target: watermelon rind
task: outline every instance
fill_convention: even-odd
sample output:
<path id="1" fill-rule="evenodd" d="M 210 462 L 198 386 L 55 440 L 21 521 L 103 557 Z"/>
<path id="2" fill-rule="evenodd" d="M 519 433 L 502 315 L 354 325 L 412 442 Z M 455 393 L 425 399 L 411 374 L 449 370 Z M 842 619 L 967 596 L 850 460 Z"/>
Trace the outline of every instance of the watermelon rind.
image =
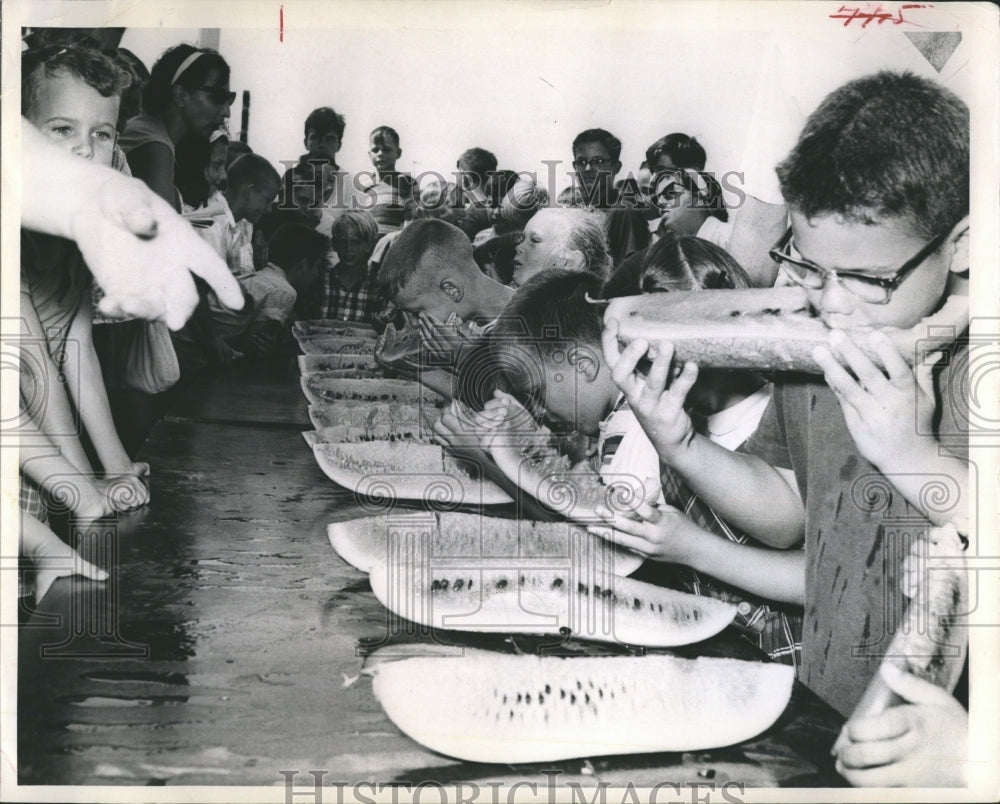
<path id="1" fill-rule="evenodd" d="M 491 763 L 534 763 L 585 757 L 669 751 L 699 751 L 742 743 L 759 735 L 778 720 L 790 700 L 794 678 L 792 666 L 719 658 L 682 659 L 670 656 L 544 657 L 469 651 L 463 657 L 414 657 L 376 665 L 372 687 L 387 716 L 410 738 L 430 749 L 461 760 Z"/>

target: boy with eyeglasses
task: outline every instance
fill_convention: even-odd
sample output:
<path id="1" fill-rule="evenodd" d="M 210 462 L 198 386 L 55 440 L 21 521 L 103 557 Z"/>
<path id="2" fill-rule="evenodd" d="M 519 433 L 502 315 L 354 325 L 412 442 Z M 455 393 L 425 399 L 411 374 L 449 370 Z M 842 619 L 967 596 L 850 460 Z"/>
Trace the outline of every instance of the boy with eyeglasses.
<path id="1" fill-rule="evenodd" d="M 621 141 L 605 129 L 589 129 L 578 134 L 572 145 L 575 182 L 581 193 L 583 205 L 590 206 L 603 212 L 605 216 L 605 227 L 613 263 L 616 267 L 627 256 L 648 246 L 650 238 L 645 218 L 631 203 L 624 203 L 615 189 L 615 178 L 622 166 L 620 161 Z"/>
<path id="2" fill-rule="evenodd" d="M 970 132 L 968 108 L 948 90 L 911 74 L 883 72 L 848 83 L 829 95 L 808 120 L 793 151 L 778 168 L 782 191 L 790 210 L 791 227 L 772 252 L 793 281 L 806 287 L 814 311 L 833 329 L 829 346 L 816 349 L 825 379 L 789 374 L 778 378 L 770 408 L 741 453 L 724 452 L 696 433 L 683 409 L 683 390 L 698 373 L 695 364 L 686 364 L 672 387 L 648 388 L 647 404 L 632 407 L 664 458 L 723 518 L 769 544 L 792 547 L 804 539 L 807 565 L 802 680 L 832 706 L 849 717 L 878 669 L 907 600 L 900 585 L 906 548 L 895 524 L 903 521 L 908 535 L 951 524 L 967 532 L 969 507 L 968 442 L 940 437 L 965 431 L 959 424 L 968 336 L 958 333 L 941 360 L 923 359 L 913 371 L 881 332 L 870 339 L 885 368 L 878 368 L 853 342 L 848 330 L 860 326 L 909 328 L 940 307 L 948 293 L 950 275 L 968 273 Z M 882 676 L 904 703 L 875 716 L 849 720 L 837 749 L 837 769 L 854 785 L 952 786 L 965 784 L 969 720 L 963 706 L 945 691 L 908 673 Z M 634 367 L 647 346 L 641 340 L 630 345 L 615 362 Z M 926 483 L 952 486 L 948 501 L 928 501 Z"/>

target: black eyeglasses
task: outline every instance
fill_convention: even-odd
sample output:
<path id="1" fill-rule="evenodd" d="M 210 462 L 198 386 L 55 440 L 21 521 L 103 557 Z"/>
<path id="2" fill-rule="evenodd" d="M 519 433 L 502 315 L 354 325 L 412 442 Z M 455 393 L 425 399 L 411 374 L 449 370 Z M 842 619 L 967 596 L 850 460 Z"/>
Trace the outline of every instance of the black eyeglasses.
<path id="1" fill-rule="evenodd" d="M 236 92 L 221 88 L 212 86 L 200 86 L 198 89 L 205 92 L 216 105 L 232 105 L 236 98 Z"/>
<path id="2" fill-rule="evenodd" d="M 794 247 L 792 240 L 792 229 L 790 226 L 781 238 L 769 252 L 770 257 L 781 266 L 792 281 L 801 286 L 811 289 L 821 289 L 830 278 L 836 279 L 844 289 L 866 302 L 874 304 L 887 304 L 893 291 L 944 242 L 949 232 L 941 233 L 928 243 L 891 275 L 876 277 L 857 272 L 837 271 L 823 268 L 805 259 L 790 254 L 789 249 Z"/>
<path id="3" fill-rule="evenodd" d="M 600 169 L 606 167 L 611 164 L 611 160 L 601 157 L 595 157 L 588 159 L 575 159 L 572 164 L 576 170 L 585 170 L 589 167 Z"/>

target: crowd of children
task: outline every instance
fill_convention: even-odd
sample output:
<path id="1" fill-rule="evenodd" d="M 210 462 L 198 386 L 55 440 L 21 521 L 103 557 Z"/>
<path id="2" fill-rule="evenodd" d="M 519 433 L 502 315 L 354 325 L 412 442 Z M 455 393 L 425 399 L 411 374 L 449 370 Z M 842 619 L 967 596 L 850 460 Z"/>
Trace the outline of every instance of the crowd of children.
<path id="1" fill-rule="evenodd" d="M 965 450 L 940 445 L 934 434 L 953 427 L 962 342 L 958 338 L 938 367 L 911 369 L 885 337 L 872 336 L 884 368 L 877 367 L 842 331 L 860 325 L 909 327 L 936 309 L 968 271 L 969 113 L 948 90 L 910 74 L 882 72 L 849 82 L 820 103 L 777 171 L 789 219 L 787 231 L 770 254 L 786 281 L 803 285 L 816 312 L 836 333 L 818 355 L 824 378 L 674 366 L 669 348 L 646 360 L 649 344 L 640 339 L 620 350 L 615 323 L 594 300 L 645 293 L 744 288 L 756 284 L 727 250 L 731 218 L 697 139 L 674 132 L 649 145 L 642 167 L 619 183 L 621 142 L 604 129 L 585 130 L 572 141 L 575 188 L 556 202 L 523 174 L 500 170 L 492 152 L 471 147 L 457 159 L 458 182 L 421 188 L 399 169 L 401 135 L 385 124 L 370 132 L 371 182 L 360 187 L 336 165 L 345 134 L 345 118 L 327 106 L 310 113 L 303 128 L 305 153 L 284 173 L 224 132 L 233 98 L 225 58 L 213 51 L 182 44 L 163 53 L 141 85 L 142 107 L 118 127 L 123 94 L 145 75 L 127 58 L 77 44 L 26 49 L 22 64 L 22 116 L 66 152 L 141 179 L 223 260 L 237 286 L 197 280 L 193 316 L 165 340 L 150 310 L 132 310 L 139 325 L 126 326 L 109 281 L 106 300 L 92 292 L 91 271 L 101 279 L 78 233 L 22 231 L 21 292 L 22 334 L 45 347 L 21 365 L 22 412 L 32 436 L 21 449 L 25 550 L 41 557 L 52 545 L 46 516 L 57 504 L 53 478 L 72 478 L 74 493 L 61 504 L 83 522 L 147 503 L 149 466 L 132 460 L 115 427 L 105 383 L 156 394 L 204 367 L 292 354 L 288 333 L 295 318 L 329 318 L 384 326 L 392 317 L 418 328 L 429 353 L 453 375 L 443 387 L 500 422 L 520 406 L 541 426 L 593 440 L 592 458 L 603 474 L 637 477 L 641 502 L 631 513 L 605 512 L 619 543 L 648 559 L 644 576 L 738 604 L 737 628 L 774 660 L 793 664 L 803 683 L 848 717 L 880 664 L 881 652 L 862 649 L 885 625 L 885 599 L 901 596 L 900 567 L 882 563 L 885 514 L 852 501 L 853 485 L 872 474 L 889 481 L 891 512 L 969 533 L 970 522 L 925 509 L 912 468 L 948 474 L 970 496 Z M 849 721 L 838 749 L 838 769 L 852 784 L 960 784 L 962 764 L 936 761 L 935 746 L 964 746 L 968 732 L 963 705 L 910 677 L 886 678 L 904 703 L 877 717 Z M 435 430 L 456 448 L 475 440 L 451 414 Z M 469 388 L 470 365 L 480 369 L 485 359 L 497 367 L 490 387 Z M 106 314 L 92 336 L 92 310 Z"/>

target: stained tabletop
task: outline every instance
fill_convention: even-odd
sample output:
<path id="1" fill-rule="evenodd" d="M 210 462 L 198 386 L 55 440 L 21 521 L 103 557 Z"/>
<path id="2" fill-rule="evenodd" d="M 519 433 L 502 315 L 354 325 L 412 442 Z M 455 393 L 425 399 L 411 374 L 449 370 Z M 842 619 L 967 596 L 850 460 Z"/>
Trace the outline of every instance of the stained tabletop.
<path id="1" fill-rule="evenodd" d="M 262 373 L 234 371 L 191 384 L 147 439 L 139 457 L 151 463 L 151 502 L 146 508 L 80 533 L 80 551 L 112 573 L 106 584 L 60 579 L 19 631 L 19 779 L 21 784 L 226 785 L 284 785 L 287 777 L 304 790 L 313 787 L 312 770 L 324 770 L 324 782 L 471 783 L 534 781 L 538 786 L 578 784 L 582 787 L 671 784 L 816 787 L 842 784 L 828 753 L 843 719 L 798 683 L 784 715 L 767 732 L 740 746 L 702 752 L 635 755 L 517 766 L 460 762 L 431 752 L 402 734 L 384 714 L 362 669 L 373 647 L 424 640 L 516 651 L 531 649 L 525 639 L 413 633 L 389 616 L 372 594 L 365 575 L 342 561 L 328 544 L 326 524 L 379 512 L 380 506 L 354 497 L 325 478 L 300 434 L 309 428 L 305 402 L 293 370 Z M 730 632 L 680 654 L 755 657 L 754 649 Z"/>

